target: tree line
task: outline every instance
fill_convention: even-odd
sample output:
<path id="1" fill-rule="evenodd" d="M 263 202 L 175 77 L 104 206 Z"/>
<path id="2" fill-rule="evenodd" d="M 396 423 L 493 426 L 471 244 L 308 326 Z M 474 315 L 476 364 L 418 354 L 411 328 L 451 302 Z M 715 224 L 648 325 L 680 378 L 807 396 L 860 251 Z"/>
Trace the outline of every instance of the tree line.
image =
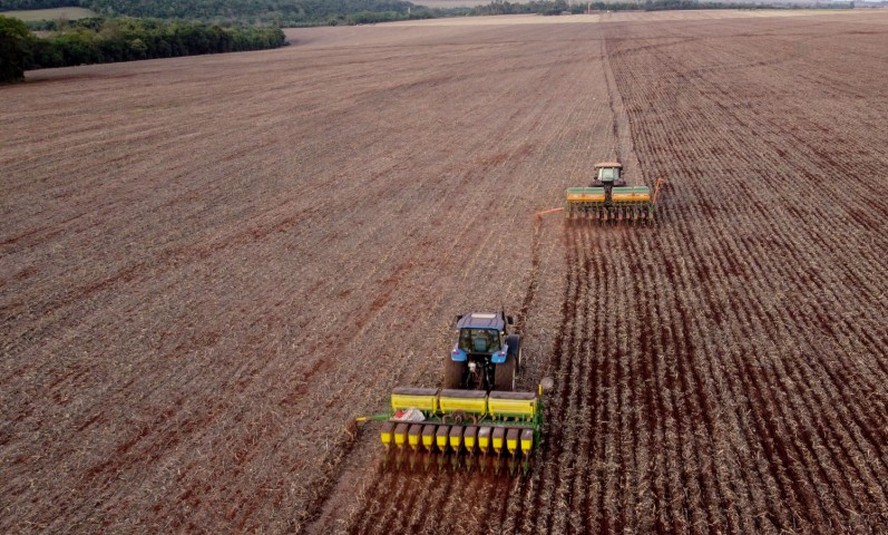
<path id="1" fill-rule="evenodd" d="M 251 24 L 272 24 L 283 27 L 366 23 L 432 17 L 432 11 L 403 0 L 175 0 L 0 0 L 0 10 L 39 9 L 62 7 L 85 7 L 105 17 L 125 16 L 147 18 L 198 20 L 205 22 L 237 22 Z"/>
<path id="2" fill-rule="evenodd" d="M 415 5 L 405 0 L 0 0 L 0 10 L 66 7 L 85 7 L 105 17 L 125 16 L 170 19 L 197 20 L 205 22 L 237 22 L 251 24 L 269 24 L 285 27 L 368 23 L 434 17 L 531 13 L 554 15 L 564 12 L 580 13 L 587 10 L 606 11 L 640 10 L 731 9 L 792 8 L 803 7 L 798 5 L 731 2 L 704 0 L 658 0 L 569 2 L 565 0 L 532 0 L 528 2 L 514 2 L 496 0 L 474 8 L 435 9 Z M 818 4 L 821 7 L 849 7 L 849 2 L 838 1 Z M 34 23 L 31 29 L 43 29 L 52 23 Z M 810 7 L 811 0 L 805 0 Z"/>
<path id="3" fill-rule="evenodd" d="M 535 13 L 555 15 L 565 12 L 579 13 L 589 9 L 601 11 L 687 9 L 744 9 L 801 7 L 794 5 L 740 4 L 693 0 L 645 0 L 641 2 L 605 2 L 569 3 L 565 0 L 533 0 L 524 4 L 499 0 L 474 8 L 434 9 L 422 8 L 402 0 L 35 0 L 0 0 L 0 10 L 43 9 L 62 7 L 84 7 L 99 13 L 101 17 L 72 21 L 43 21 L 30 23 L 30 30 L 54 31 L 50 37 L 39 38 L 30 33 L 25 23 L 4 17 L 0 29 L 0 81 L 21 79 L 25 69 L 247 50 L 274 48 L 286 44 L 281 26 L 357 24 L 442 16 Z M 853 3 L 826 3 L 830 7 L 853 7 Z"/>
<path id="4" fill-rule="evenodd" d="M 0 16 L 0 82 L 22 80 L 25 70 L 86 64 L 264 49 L 281 47 L 287 42 L 282 30 L 274 27 L 227 26 L 190 21 L 165 21 L 157 19 L 115 18 L 89 18 L 65 23 L 62 30 L 46 38 L 40 38 L 31 33 L 25 23 L 17 19 Z"/>
<path id="5" fill-rule="evenodd" d="M 636 2 L 632 1 L 593 1 L 581 3 L 564 0 L 532 0 L 528 2 L 514 3 L 501 0 L 495 0 L 488 4 L 467 10 L 467 14 L 476 15 L 522 14 L 536 13 L 547 15 L 558 15 L 562 13 L 583 13 L 587 11 L 641 11 L 720 9 L 783 9 L 808 7 L 795 4 L 778 4 L 714 1 L 686 0 L 645 0 Z M 853 2 L 836 2 L 815 4 L 813 7 L 843 8 L 854 7 Z"/>

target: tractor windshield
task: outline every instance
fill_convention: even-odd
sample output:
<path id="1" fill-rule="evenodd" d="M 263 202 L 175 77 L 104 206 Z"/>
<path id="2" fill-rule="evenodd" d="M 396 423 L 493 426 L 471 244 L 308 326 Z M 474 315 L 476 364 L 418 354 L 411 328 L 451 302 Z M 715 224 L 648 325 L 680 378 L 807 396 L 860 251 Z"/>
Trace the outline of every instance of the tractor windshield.
<path id="1" fill-rule="evenodd" d="M 599 181 L 606 182 L 614 181 L 618 180 L 618 172 L 617 168 L 609 167 L 604 167 L 599 169 Z"/>
<path id="2" fill-rule="evenodd" d="M 459 344 L 459 348 L 470 353 L 492 353 L 500 350 L 500 342 L 497 330 L 483 329 L 476 329 L 466 328 L 460 330 Z"/>

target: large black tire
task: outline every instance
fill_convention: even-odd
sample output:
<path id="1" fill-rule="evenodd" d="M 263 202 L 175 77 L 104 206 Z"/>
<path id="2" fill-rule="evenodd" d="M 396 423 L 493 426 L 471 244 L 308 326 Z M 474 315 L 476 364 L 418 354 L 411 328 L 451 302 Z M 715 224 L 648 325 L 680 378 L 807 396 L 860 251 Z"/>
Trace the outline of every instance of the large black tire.
<path id="1" fill-rule="evenodd" d="M 508 356 L 505 362 L 495 366 L 494 375 L 494 390 L 499 391 L 513 391 L 515 387 L 515 383 L 517 360 L 514 356 Z"/>
<path id="2" fill-rule="evenodd" d="M 507 358 L 514 358 L 516 363 L 515 365 L 516 373 L 520 373 L 522 362 L 521 344 L 520 335 L 515 334 L 507 336 L 506 343 L 509 347 L 508 351 Z"/>
<path id="3" fill-rule="evenodd" d="M 443 389 L 460 389 L 464 387 L 465 374 L 467 366 L 465 362 L 455 362 L 448 357 L 445 364 L 444 381 Z"/>

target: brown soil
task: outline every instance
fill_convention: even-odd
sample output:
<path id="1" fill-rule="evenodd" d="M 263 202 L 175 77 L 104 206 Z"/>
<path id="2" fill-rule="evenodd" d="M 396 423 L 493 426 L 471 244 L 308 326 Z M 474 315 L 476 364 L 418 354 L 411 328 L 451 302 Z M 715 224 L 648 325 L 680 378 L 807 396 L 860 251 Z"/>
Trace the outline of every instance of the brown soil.
<path id="1" fill-rule="evenodd" d="M 888 525 L 888 333 L 887 235 L 888 101 L 886 85 L 888 14 L 873 12 L 801 16 L 761 13 L 620 14 L 537 22 L 524 17 L 458 24 L 454 21 L 289 31 L 294 46 L 272 51 L 29 72 L 27 83 L 0 88 L 0 218 L 0 532 L 275 532 L 581 533 L 608 532 L 882 533 Z M 351 426 L 354 416 L 382 411 L 394 385 L 438 386 L 455 313 L 502 306 L 516 316 L 525 338 L 526 365 L 519 386 L 531 390 L 544 375 L 556 378 L 547 402 L 544 446 L 526 477 L 506 478 L 460 472 L 400 473 L 382 469 L 374 426 Z M 533 212 L 559 205 L 564 187 L 587 183 L 592 163 L 618 156 L 637 183 L 666 177 L 659 227 L 566 226 L 557 214 L 536 221 Z"/>

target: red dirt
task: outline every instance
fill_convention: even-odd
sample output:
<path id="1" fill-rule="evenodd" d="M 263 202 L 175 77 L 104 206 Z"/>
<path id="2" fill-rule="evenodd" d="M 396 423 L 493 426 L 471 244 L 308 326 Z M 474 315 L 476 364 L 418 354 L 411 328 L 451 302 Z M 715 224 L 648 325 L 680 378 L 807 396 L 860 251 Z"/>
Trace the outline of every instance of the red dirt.
<path id="1" fill-rule="evenodd" d="M 874 11 L 824 15 L 718 12 L 489 19 L 290 31 L 294 46 L 272 51 L 31 72 L 25 85 L 1 87 L 0 182 L 0 487 L 2 532 L 182 531 L 515 533 L 620 532 L 881 533 L 888 527 L 888 337 L 885 327 L 888 293 L 885 179 L 888 173 L 887 15 Z M 395 384 L 437 386 L 454 313 L 503 306 L 518 316 L 528 361 L 518 385 L 529 390 L 544 375 L 556 378 L 546 409 L 545 444 L 528 476 L 509 479 L 463 473 L 405 474 L 382 470 L 375 428 L 350 426 L 353 416 L 380 411 Z M 565 226 L 557 213 L 538 221 L 532 213 L 558 205 L 565 186 L 584 184 L 595 160 L 622 158 L 631 177 L 668 178 L 658 228 Z"/>

